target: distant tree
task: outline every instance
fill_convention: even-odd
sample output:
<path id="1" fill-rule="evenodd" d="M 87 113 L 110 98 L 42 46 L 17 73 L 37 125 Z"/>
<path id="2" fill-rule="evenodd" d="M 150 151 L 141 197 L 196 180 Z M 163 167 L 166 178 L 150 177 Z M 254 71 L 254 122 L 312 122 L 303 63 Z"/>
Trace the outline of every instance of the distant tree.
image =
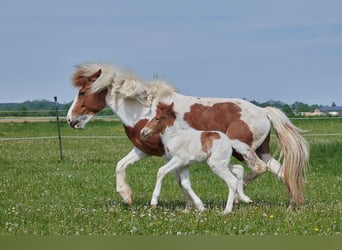
<path id="1" fill-rule="evenodd" d="M 23 116 L 27 116 L 28 114 L 28 108 L 24 105 L 23 104 L 19 107 L 21 108 L 19 110 L 17 114 L 16 112 L 16 115 Z"/>
<path id="2" fill-rule="evenodd" d="M 314 110 L 314 108 L 310 106 L 309 105 L 302 102 L 298 102 L 298 101 L 293 104 L 292 105 L 292 109 L 297 111 L 297 113 L 304 112 L 313 112 Z"/>
<path id="3" fill-rule="evenodd" d="M 334 101 L 331 106 L 334 107 L 336 107 L 336 105 Z"/>
<path id="4" fill-rule="evenodd" d="M 286 104 L 282 106 L 281 110 L 289 117 L 293 117 L 294 115 L 294 114 L 291 108 L 288 104 Z"/>

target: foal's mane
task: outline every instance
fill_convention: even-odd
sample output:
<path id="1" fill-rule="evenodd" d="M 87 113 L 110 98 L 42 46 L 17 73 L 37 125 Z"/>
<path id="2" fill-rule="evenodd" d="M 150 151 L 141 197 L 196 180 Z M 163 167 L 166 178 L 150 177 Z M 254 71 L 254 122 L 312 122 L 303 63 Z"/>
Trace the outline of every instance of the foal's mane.
<path id="1" fill-rule="evenodd" d="M 155 99 L 153 98 L 157 97 L 161 98 L 169 96 L 175 93 L 176 91 L 175 87 L 162 80 L 158 79 L 154 80 L 155 81 L 150 82 L 148 92 L 149 98 Z"/>

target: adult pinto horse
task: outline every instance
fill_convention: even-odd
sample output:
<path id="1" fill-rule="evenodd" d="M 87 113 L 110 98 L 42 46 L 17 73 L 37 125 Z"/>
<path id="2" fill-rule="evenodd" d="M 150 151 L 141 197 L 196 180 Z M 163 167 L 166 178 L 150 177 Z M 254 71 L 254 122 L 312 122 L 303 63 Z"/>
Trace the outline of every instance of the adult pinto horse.
<path id="1" fill-rule="evenodd" d="M 73 85 L 79 89 L 67 116 L 67 121 L 72 128 L 83 128 L 87 122 L 107 105 L 112 109 L 123 123 L 127 135 L 134 147 L 126 156 L 117 163 L 116 170 L 116 190 L 122 197 L 125 203 L 132 205 L 132 191 L 125 179 L 125 171 L 129 165 L 149 155 L 163 156 L 165 152 L 159 135 L 150 136 L 147 140 L 140 135 L 141 130 L 149 120 L 154 116 L 155 108 L 161 102 L 168 104 L 174 103 L 174 110 L 184 121 L 189 126 L 203 131 L 215 130 L 223 132 L 232 140 L 236 139 L 248 145 L 254 154 L 244 155 L 233 145 L 233 155 L 238 159 L 246 162 L 252 171 L 245 179 L 246 185 L 256 177 L 267 170 L 274 174 L 285 183 L 290 194 L 290 205 L 301 205 L 304 199 L 302 189 L 303 182 L 302 175 L 307 165 L 309 156 L 308 144 L 299 132 L 300 132 L 280 110 L 270 107 L 262 108 L 242 99 L 212 98 L 204 98 L 180 95 L 172 86 L 158 80 L 151 83 L 147 83 L 133 74 L 108 65 L 100 64 L 84 64 L 78 66 L 72 78 Z M 270 137 L 271 123 L 278 138 L 278 149 L 282 158 L 282 164 L 271 156 L 270 149 Z M 186 170 L 174 172 L 176 180 L 181 187 L 190 184 L 189 174 Z M 193 204 L 189 195 L 186 190 L 182 187 L 186 200 L 187 208 Z"/>

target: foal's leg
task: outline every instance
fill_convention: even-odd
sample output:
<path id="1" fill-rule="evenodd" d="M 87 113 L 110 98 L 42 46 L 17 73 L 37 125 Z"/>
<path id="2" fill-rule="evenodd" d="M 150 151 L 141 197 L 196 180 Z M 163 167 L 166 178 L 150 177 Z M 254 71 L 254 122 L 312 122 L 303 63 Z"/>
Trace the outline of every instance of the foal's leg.
<path id="1" fill-rule="evenodd" d="M 183 192 L 186 203 L 186 209 L 189 209 L 193 207 L 194 205 L 194 203 L 191 197 L 187 191 L 186 191 L 182 185 L 181 180 L 181 176 L 180 171 L 181 170 L 177 169 L 173 171 L 174 176 L 177 183 L 181 188 L 182 192 Z"/>
<path id="2" fill-rule="evenodd" d="M 230 159 L 220 160 L 219 158 L 218 160 L 213 157 L 209 157 L 207 164 L 211 167 L 212 171 L 216 174 L 223 180 L 224 180 L 228 188 L 228 196 L 226 206 L 223 213 L 227 214 L 231 212 L 232 210 L 234 199 L 235 194 L 237 189 L 237 179 L 228 168 L 228 163 Z"/>
<path id="3" fill-rule="evenodd" d="M 205 210 L 205 208 L 201 200 L 196 194 L 193 190 L 191 186 L 189 169 L 188 166 L 185 166 L 180 169 L 181 183 L 183 190 L 189 195 L 191 200 L 193 204 L 197 210 L 201 211 Z M 186 210 L 191 209 L 187 203 Z"/>
<path id="4" fill-rule="evenodd" d="M 151 207 L 154 208 L 156 207 L 158 202 L 158 198 L 160 194 L 162 182 L 164 177 L 170 172 L 182 166 L 183 166 L 183 161 L 177 157 L 176 156 L 172 158 L 171 159 L 171 160 L 166 163 L 166 164 L 159 168 L 157 175 L 157 178 L 151 201 Z"/>
<path id="5" fill-rule="evenodd" d="M 236 176 L 237 180 L 237 190 L 236 195 L 237 193 L 237 199 L 247 203 L 253 202 L 252 201 L 249 197 L 245 195 L 243 188 L 243 184 L 244 170 L 243 166 L 237 164 L 235 165 L 230 165 L 229 167 L 233 174 Z"/>
<path id="6" fill-rule="evenodd" d="M 131 164 L 142 159 L 147 155 L 138 149 L 138 148 L 134 147 L 128 154 L 117 163 L 116 170 L 116 190 L 121 196 L 122 197 L 124 202 L 130 206 L 132 203 L 132 191 L 131 189 L 127 183 L 125 178 L 126 168 Z"/>
<path id="7" fill-rule="evenodd" d="M 211 167 L 214 173 L 218 175 L 222 180 L 224 180 L 228 188 L 228 196 L 226 206 L 224 210 L 224 214 L 227 214 L 231 212 L 232 210 L 234 199 L 235 194 L 237 189 L 237 179 L 226 166 L 222 167 L 218 167 L 212 166 Z"/>

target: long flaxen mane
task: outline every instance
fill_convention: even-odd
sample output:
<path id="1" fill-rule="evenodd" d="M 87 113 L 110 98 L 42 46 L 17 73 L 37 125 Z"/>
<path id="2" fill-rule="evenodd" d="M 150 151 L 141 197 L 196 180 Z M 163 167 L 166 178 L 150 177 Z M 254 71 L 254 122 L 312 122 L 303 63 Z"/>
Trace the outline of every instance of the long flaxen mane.
<path id="1" fill-rule="evenodd" d="M 114 67 L 108 64 L 90 63 L 76 65 L 76 71 L 72 79 L 74 86 L 79 87 L 83 84 L 82 80 L 84 77 L 88 77 L 101 70 L 100 76 L 92 83 L 91 90 L 92 94 L 98 92 L 105 88 L 110 87 L 111 89 L 111 94 L 120 94 L 126 98 L 135 98 L 144 104 L 150 105 L 154 100 L 173 95 L 176 91 L 175 87 L 160 79 L 156 79 L 148 83 L 128 70 L 124 70 L 118 67 Z"/>
<path id="2" fill-rule="evenodd" d="M 124 82 L 128 80 L 128 81 L 138 81 L 144 83 L 144 81 L 135 75 L 135 74 L 128 70 L 124 70 L 118 67 L 114 67 L 108 64 L 90 63 L 81 64 L 76 66 L 76 71 L 72 78 L 73 85 L 79 88 L 82 83 L 82 77 L 88 77 L 101 70 L 101 74 L 96 80 L 96 81 L 92 83 L 91 90 L 94 93 L 98 92 L 107 87 L 111 85 L 115 89 L 120 89 Z"/>

